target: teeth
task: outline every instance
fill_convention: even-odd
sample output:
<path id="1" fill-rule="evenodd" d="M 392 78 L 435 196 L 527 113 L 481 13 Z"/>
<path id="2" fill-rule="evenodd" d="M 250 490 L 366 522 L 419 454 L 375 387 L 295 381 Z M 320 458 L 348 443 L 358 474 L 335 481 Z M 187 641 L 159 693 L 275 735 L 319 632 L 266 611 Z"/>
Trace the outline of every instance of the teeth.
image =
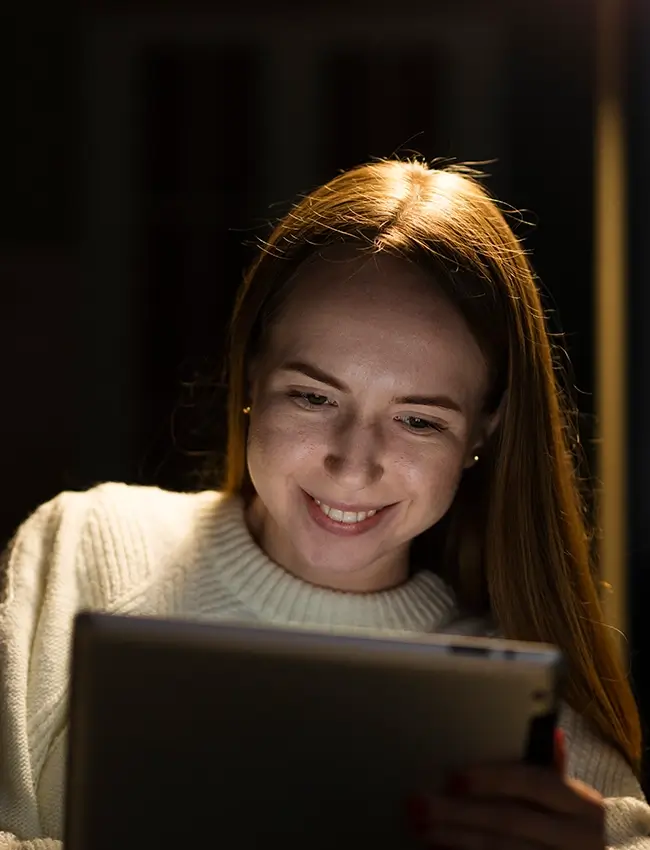
<path id="1" fill-rule="evenodd" d="M 332 508 L 318 500 L 314 499 L 315 503 L 319 506 L 322 512 L 332 520 L 346 524 L 352 524 L 360 522 L 375 515 L 378 510 L 371 510 L 367 512 L 344 512 L 340 510 Z"/>

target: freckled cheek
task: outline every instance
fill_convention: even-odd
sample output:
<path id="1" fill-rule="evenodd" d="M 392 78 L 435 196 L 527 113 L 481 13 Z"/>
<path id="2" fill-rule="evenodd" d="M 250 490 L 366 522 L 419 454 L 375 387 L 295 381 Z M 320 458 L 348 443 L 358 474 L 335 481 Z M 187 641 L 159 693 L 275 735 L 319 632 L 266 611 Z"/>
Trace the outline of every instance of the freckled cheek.
<path id="1" fill-rule="evenodd" d="M 248 436 L 248 447 L 249 463 L 254 463 L 257 468 L 273 469 L 276 473 L 289 472 L 310 461 L 322 457 L 324 451 L 322 435 L 311 428 L 299 426 L 292 417 L 273 415 L 260 416 L 259 421 L 252 421 Z"/>
<path id="2" fill-rule="evenodd" d="M 421 504 L 423 508 L 436 514 L 447 509 L 453 500 L 462 475 L 463 457 L 460 451 L 445 450 L 441 448 L 406 458 L 396 459 L 396 468 L 400 468 L 400 476 L 415 499 Z"/>

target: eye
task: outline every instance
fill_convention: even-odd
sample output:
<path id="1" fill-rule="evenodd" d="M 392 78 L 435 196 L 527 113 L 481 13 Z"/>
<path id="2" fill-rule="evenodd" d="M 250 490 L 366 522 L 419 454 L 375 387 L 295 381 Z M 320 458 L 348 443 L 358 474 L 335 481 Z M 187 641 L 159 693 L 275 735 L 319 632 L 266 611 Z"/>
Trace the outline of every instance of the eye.
<path id="1" fill-rule="evenodd" d="M 419 433 L 423 434 L 435 432 L 441 432 L 446 430 L 446 426 L 420 417 L 411 416 L 407 415 L 403 416 L 395 416 L 395 421 L 402 423 L 407 429 L 414 433 Z"/>
<path id="2" fill-rule="evenodd" d="M 330 405 L 335 405 L 335 403 L 326 396 L 317 393 L 297 391 L 291 391 L 288 395 L 300 406 L 306 409 L 313 409 Z"/>

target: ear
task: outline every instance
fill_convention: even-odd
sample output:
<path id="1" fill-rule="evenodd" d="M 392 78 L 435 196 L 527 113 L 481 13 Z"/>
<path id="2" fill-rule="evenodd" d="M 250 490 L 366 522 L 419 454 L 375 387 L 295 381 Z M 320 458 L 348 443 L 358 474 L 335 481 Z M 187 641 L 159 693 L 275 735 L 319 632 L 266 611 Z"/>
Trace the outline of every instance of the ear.
<path id="1" fill-rule="evenodd" d="M 503 417 L 505 406 L 505 393 L 496 410 L 490 413 L 482 413 L 478 425 L 476 438 L 472 441 L 470 450 L 464 468 L 466 469 L 475 465 L 480 459 L 481 450 L 487 443 L 493 435 L 500 423 Z"/>

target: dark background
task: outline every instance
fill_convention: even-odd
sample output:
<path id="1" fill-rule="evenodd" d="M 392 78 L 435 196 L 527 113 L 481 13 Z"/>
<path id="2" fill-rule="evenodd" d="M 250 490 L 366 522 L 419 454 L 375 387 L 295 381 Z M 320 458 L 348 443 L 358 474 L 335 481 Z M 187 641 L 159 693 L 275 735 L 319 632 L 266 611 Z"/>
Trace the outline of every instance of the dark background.
<path id="1" fill-rule="evenodd" d="M 591 0 L 469 0 L 414 2 L 385 10 L 370 2 L 278 3 L 205 4 L 141 2 L 94 4 L 72 23 L 53 8 L 6 13 L 0 29 L 0 74 L 4 90 L 0 139 L 0 426 L 1 452 L 0 544 L 32 509 L 64 488 L 84 488 L 102 480 L 125 480 L 181 489 L 196 486 L 201 452 L 222 447 L 223 400 L 216 386 L 231 298 L 255 244 L 298 191 L 306 191 L 346 167 L 392 153 L 488 162 L 488 187 L 522 213 L 517 229 L 530 249 L 547 296 L 553 330 L 563 324 L 575 379 L 584 441 L 590 453 L 594 406 L 593 140 L 595 81 L 595 2 Z M 645 713 L 650 703 L 650 679 L 640 661 L 650 628 L 644 611 L 650 549 L 650 505 L 645 493 L 650 477 L 650 378 L 648 256 L 650 105 L 650 14 L 646 4 L 629 2 L 625 57 L 625 107 L 629 130 L 630 488 L 630 630 L 637 687 Z"/>

